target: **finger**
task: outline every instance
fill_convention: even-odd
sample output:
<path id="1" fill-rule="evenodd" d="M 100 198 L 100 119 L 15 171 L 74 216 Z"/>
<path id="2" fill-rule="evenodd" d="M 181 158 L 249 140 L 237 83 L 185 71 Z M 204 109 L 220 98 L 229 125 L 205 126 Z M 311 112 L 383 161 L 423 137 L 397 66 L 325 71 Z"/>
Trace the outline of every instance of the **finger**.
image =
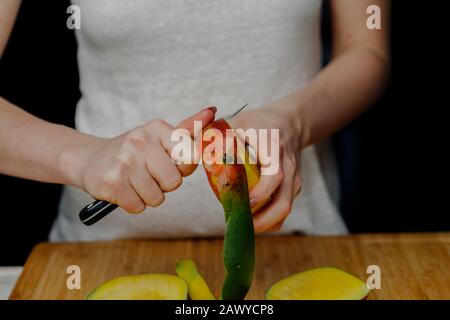
<path id="1" fill-rule="evenodd" d="M 141 213 L 145 208 L 145 204 L 143 201 L 135 191 L 129 181 L 128 176 L 130 171 L 128 166 L 122 163 L 108 171 L 103 173 L 100 180 L 102 182 L 100 187 L 99 194 L 96 198 L 110 202 L 117 205 L 130 213 Z"/>
<path id="2" fill-rule="evenodd" d="M 282 227 L 286 219 L 284 219 L 284 220 L 278 223 L 266 231 L 269 232 L 274 232 L 279 231 Z"/>
<path id="3" fill-rule="evenodd" d="M 214 120 L 215 115 L 217 108 L 213 106 L 204 109 L 198 113 L 182 121 L 177 127 L 179 129 L 185 129 L 190 135 L 194 140 L 191 146 L 191 160 L 186 163 L 178 165 L 178 167 L 183 176 L 188 176 L 194 172 L 200 159 L 201 145 L 202 133 L 201 129 L 205 128 L 208 124 Z M 201 126 L 195 126 L 196 121 L 201 121 Z"/>
<path id="4" fill-rule="evenodd" d="M 302 186 L 302 179 L 297 169 L 296 172 L 294 179 L 293 186 L 293 198 L 297 197 L 300 194 Z"/>
<path id="5" fill-rule="evenodd" d="M 278 190 L 274 194 L 271 203 L 264 209 L 254 217 L 254 228 L 257 233 L 265 232 L 285 219 L 291 211 L 293 198 L 292 195 L 292 187 L 294 176 L 295 168 L 284 161 L 283 166 L 286 174 Z"/>
<path id="6" fill-rule="evenodd" d="M 130 178 L 130 182 L 134 189 L 147 206 L 157 207 L 163 203 L 165 198 L 164 194 L 161 190 L 159 186 L 155 181 L 150 175 L 147 169 L 144 166 L 144 169 L 134 173 Z"/>
<path id="7" fill-rule="evenodd" d="M 191 174 L 195 169 L 198 162 L 195 156 L 194 144 L 190 135 L 187 129 L 177 129 L 176 137 L 173 136 L 174 130 L 169 124 L 165 123 L 160 125 L 158 132 L 159 136 L 159 143 L 168 157 L 174 168 L 176 168 L 183 177 Z M 149 159 L 148 164 L 153 155 L 146 157 Z M 182 154 L 181 156 L 176 153 L 180 153 L 180 145 Z"/>
<path id="8" fill-rule="evenodd" d="M 280 168 L 277 173 L 278 174 L 272 175 L 262 175 L 257 183 L 250 192 L 250 203 L 252 208 L 260 207 L 264 205 L 270 198 L 280 186 L 284 178 L 284 174 L 282 169 Z"/>
<path id="9" fill-rule="evenodd" d="M 250 199 L 252 208 L 260 209 L 270 198 L 273 193 L 278 189 L 284 178 L 284 172 L 279 165 L 275 173 L 267 174 L 261 174 L 258 182 L 250 191 Z M 249 159 L 245 159 L 245 161 L 254 161 L 259 164 L 261 173 L 269 173 L 269 171 L 263 168 L 269 169 L 270 164 L 262 164 L 261 159 L 266 157 L 268 154 L 272 154 L 272 148 L 277 146 L 272 146 L 272 143 L 265 144 L 259 143 L 253 139 L 246 139 L 246 137 L 239 136 L 239 130 L 237 130 L 238 138 L 242 145 L 244 140 L 248 143 Z M 277 155 L 277 162 L 280 162 L 283 156 L 280 150 Z M 265 152 L 265 156 L 261 154 Z"/>
<path id="10" fill-rule="evenodd" d="M 182 138 L 181 142 L 187 141 L 191 142 L 192 139 L 189 133 L 186 129 L 180 129 L 176 132 L 174 127 L 162 120 L 154 120 L 147 124 L 146 125 L 146 131 L 147 140 L 155 142 L 151 145 L 160 145 L 163 151 L 169 158 L 172 164 L 176 169 L 175 161 L 179 159 L 178 155 L 172 155 L 172 150 L 180 143 L 180 139 Z M 155 151 L 155 148 L 147 148 L 145 151 L 146 156 L 145 157 L 148 164 L 152 164 L 153 158 L 160 150 Z M 185 165 L 179 165 L 178 169 L 181 175 L 185 176 L 187 171 Z M 184 145 L 183 148 L 183 157 L 189 156 L 192 154 L 184 155 Z M 194 163 L 194 159 L 192 159 L 185 162 L 190 162 Z M 160 174 L 158 169 L 154 174 Z M 177 135 L 173 136 L 174 132 Z M 161 155 L 158 160 L 161 160 Z M 192 148 L 192 143 L 190 143 L 190 144 Z"/>
<path id="11" fill-rule="evenodd" d="M 177 128 L 189 130 L 188 131 L 193 138 L 196 133 L 195 131 L 194 133 L 195 125 L 194 127 L 195 121 L 201 121 L 202 125 L 202 129 L 203 128 L 208 125 L 208 124 L 214 120 L 215 114 L 217 112 L 217 108 L 213 106 L 206 108 L 190 117 L 184 120 L 180 123 L 178 124 Z"/>
<path id="12" fill-rule="evenodd" d="M 181 185 L 182 181 L 182 177 L 180 172 L 176 166 L 173 162 L 171 158 L 167 153 L 162 147 L 156 147 L 151 149 L 147 149 L 145 153 L 145 164 L 148 171 L 158 184 L 160 189 L 166 192 L 170 192 L 175 190 Z"/>
<path id="13" fill-rule="evenodd" d="M 184 155 L 185 159 L 183 159 L 183 163 L 178 165 L 177 166 L 182 176 L 188 176 L 195 170 L 198 159 L 199 152 L 195 153 L 195 143 L 191 140 L 196 134 L 200 134 L 202 132 L 195 132 L 195 129 L 199 129 L 204 127 L 214 120 L 214 118 L 217 108 L 215 107 L 209 107 L 184 120 L 175 129 L 167 123 L 160 120 L 156 123 L 158 131 L 160 143 L 171 157 L 176 155 L 172 155 L 172 149 L 180 143 L 177 139 L 173 139 L 173 131 L 178 128 L 177 135 L 178 138 L 191 139 L 190 145 L 191 149 L 189 155 Z M 196 126 L 195 124 L 196 120 L 200 122 L 201 126 Z M 186 151 L 184 147 L 182 151 Z"/>
<path id="14" fill-rule="evenodd" d="M 300 169 L 301 171 L 300 165 L 301 163 L 300 152 L 297 152 L 295 155 L 295 173 L 293 185 L 293 196 L 294 200 L 300 193 L 302 188 L 303 183 L 301 174 Z"/>
<path id="15" fill-rule="evenodd" d="M 119 207 L 123 208 L 126 212 L 134 214 L 140 213 L 144 211 L 146 206 L 143 200 L 139 196 L 130 183 L 126 184 L 116 193 L 119 196 L 113 197 L 118 200 L 114 201 Z"/>

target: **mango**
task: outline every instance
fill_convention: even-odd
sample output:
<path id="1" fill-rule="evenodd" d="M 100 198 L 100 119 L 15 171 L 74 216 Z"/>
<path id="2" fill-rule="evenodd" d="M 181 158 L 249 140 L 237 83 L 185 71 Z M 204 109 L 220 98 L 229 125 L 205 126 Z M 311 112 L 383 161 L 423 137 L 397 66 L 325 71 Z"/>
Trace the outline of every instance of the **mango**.
<path id="1" fill-rule="evenodd" d="M 283 279 L 272 285 L 266 293 L 266 299 L 271 300 L 360 300 L 367 296 L 370 290 L 364 282 L 350 274 L 336 268 L 330 267 L 322 267 L 298 273 Z"/>
<path id="2" fill-rule="evenodd" d="M 244 299 L 250 287 L 252 282 L 255 264 L 255 246 L 253 222 L 249 201 L 249 195 L 247 177 L 247 173 L 244 165 L 233 159 L 233 161 L 226 161 L 227 157 L 226 143 L 223 141 L 223 160 L 216 163 L 208 164 L 203 165 L 212 189 L 221 203 L 224 210 L 225 220 L 227 224 L 224 240 L 223 257 L 226 275 L 222 288 L 221 299 L 226 300 L 239 300 Z M 218 129 L 222 134 L 224 138 L 227 134 L 226 130 L 231 128 L 225 120 L 220 119 L 207 126 L 205 132 L 210 128 Z M 237 155 L 237 145 L 236 138 L 234 138 L 233 155 Z M 207 146 L 214 141 L 209 141 L 206 145 Z M 249 175 L 254 179 L 255 175 Z"/>
<path id="3" fill-rule="evenodd" d="M 191 260 L 179 260 L 176 266 L 176 272 L 179 277 L 186 281 L 188 288 L 188 293 L 191 300 L 215 300 L 215 298 L 204 279 L 198 271 L 195 263 Z"/>
<path id="4" fill-rule="evenodd" d="M 113 279 L 103 284 L 90 293 L 87 298 L 89 300 L 187 300 L 188 288 L 186 282 L 177 276 L 166 274 L 146 274 L 144 275 L 124 276 Z"/>

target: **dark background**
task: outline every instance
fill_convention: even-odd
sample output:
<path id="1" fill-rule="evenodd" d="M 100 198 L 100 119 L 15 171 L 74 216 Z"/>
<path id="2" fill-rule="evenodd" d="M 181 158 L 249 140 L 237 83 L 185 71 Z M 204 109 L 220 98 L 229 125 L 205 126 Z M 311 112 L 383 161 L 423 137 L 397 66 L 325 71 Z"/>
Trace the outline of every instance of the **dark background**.
<path id="1" fill-rule="evenodd" d="M 445 178 L 447 171 L 443 154 L 449 144 L 443 138 L 447 120 L 443 112 L 448 106 L 448 50 L 444 44 L 448 39 L 445 10 L 435 4 L 439 1 L 393 1 L 392 49 L 392 80 L 383 98 L 368 112 L 333 137 L 341 177 L 342 197 L 341 210 L 351 232 L 372 232 L 439 231 L 450 230 L 449 210 L 444 205 L 448 188 Z M 75 106 L 79 96 L 76 56 L 76 44 L 73 32 L 66 28 L 68 0 L 24 0 L 12 37 L 0 62 L 0 95 L 38 116 L 47 120 L 72 126 Z M 22 265 L 33 245 L 46 239 L 56 213 L 61 187 L 3 176 L 0 176 L 0 265 Z M 329 38 L 326 9 L 325 5 L 324 16 L 324 42 L 326 50 Z"/>

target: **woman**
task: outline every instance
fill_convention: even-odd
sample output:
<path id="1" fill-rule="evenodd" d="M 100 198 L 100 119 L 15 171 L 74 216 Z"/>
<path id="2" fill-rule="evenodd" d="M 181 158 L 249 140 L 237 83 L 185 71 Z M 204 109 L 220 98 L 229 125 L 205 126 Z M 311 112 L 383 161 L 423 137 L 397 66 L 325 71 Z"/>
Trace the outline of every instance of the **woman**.
<path id="1" fill-rule="evenodd" d="M 239 128 L 280 128 L 280 169 L 276 175 L 264 176 L 250 194 L 251 204 L 255 206 L 270 197 L 272 201 L 254 216 L 256 232 L 278 231 L 282 233 L 299 232 L 322 234 L 346 233 L 346 228 L 336 209 L 337 189 L 333 159 L 325 139 L 369 107 L 382 93 L 389 71 L 388 21 L 389 0 L 331 0 L 333 43 L 332 60 L 326 68 L 321 69 L 320 14 L 322 2 L 318 0 L 263 0 L 167 1 L 73 0 L 81 9 L 81 30 L 77 31 L 82 97 L 77 107 L 76 122 L 78 131 L 46 122 L 31 116 L 5 100 L 0 99 L 0 172 L 34 180 L 65 184 L 58 217 L 50 234 L 50 240 L 88 240 L 133 237 L 164 237 L 220 235 L 224 227 L 222 211 L 210 190 L 203 173 L 194 166 L 175 166 L 169 155 L 174 143 L 169 140 L 175 124 L 192 132 L 193 120 L 201 120 L 205 124 L 214 119 L 215 109 L 198 110 L 198 105 L 218 105 L 222 114 L 228 114 L 247 101 L 251 107 L 234 118 L 230 125 Z M 78 223 L 77 212 L 92 200 L 91 196 L 118 204 L 123 210 L 131 213 L 146 212 L 140 215 L 112 214 L 91 228 Z M 0 4 L 0 56 L 4 49 L 20 4 L 20 0 L 3 0 Z M 376 4 L 382 9 L 382 30 L 368 30 L 366 7 Z"/>

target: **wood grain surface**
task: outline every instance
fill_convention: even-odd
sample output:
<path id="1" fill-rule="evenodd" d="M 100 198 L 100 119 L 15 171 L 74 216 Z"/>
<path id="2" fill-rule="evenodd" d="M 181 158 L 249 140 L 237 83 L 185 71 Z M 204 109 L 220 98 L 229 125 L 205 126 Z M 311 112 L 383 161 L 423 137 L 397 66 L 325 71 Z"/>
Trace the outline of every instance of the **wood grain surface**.
<path id="1" fill-rule="evenodd" d="M 248 299 L 264 299 L 264 293 L 271 284 L 289 275 L 311 268 L 325 266 L 335 266 L 353 274 L 363 280 L 368 278 L 366 271 L 369 265 L 378 265 L 381 269 L 381 290 L 372 290 L 367 299 L 450 299 L 450 233 L 436 233 L 432 234 L 361 235 L 336 237 L 257 237 L 257 259 L 255 277 Z M 223 263 L 221 258 L 222 240 L 131 240 L 111 242 L 40 244 L 33 250 L 9 299 L 84 299 L 89 292 L 104 282 L 118 276 L 148 273 L 174 273 L 176 261 L 183 258 L 192 258 L 218 297 L 224 276 Z M 66 268 L 71 265 L 78 265 L 81 269 L 81 290 L 68 290 L 66 286 Z"/>

